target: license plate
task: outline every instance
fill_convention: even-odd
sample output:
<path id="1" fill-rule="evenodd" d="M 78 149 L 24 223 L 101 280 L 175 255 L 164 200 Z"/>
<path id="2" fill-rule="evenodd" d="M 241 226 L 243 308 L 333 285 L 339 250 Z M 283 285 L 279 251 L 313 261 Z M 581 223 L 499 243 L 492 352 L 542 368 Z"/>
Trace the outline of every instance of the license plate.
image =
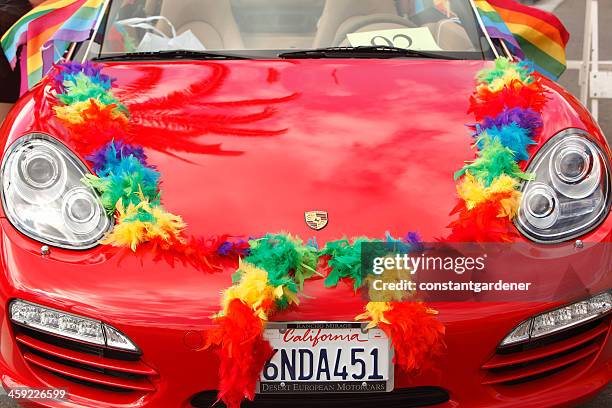
<path id="1" fill-rule="evenodd" d="M 354 322 L 325 322 L 279 323 L 274 322 L 267 325 L 264 335 L 274 348 L 274 354 L 263 370 L 259 380 L 257 393 L 264 394 L 345 393 L 386 392 L 393 390 L 393 370 L 391 344 L 384 332 L 376 328 L 365 330 L 365 324 Z"/>

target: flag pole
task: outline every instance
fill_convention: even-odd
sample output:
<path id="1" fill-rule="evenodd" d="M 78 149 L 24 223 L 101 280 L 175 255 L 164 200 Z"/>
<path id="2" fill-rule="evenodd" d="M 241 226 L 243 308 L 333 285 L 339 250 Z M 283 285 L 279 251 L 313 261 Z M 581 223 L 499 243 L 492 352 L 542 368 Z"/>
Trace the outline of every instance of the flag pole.
<path id="1" fill-rule="evenodd" d="M 479 13 L 477 8 L 473 0 L 468 0 L 476 17 L 480 27 L 488 42 L 496 58 L 500 57 L 499 53 L 492 40 L 487 30 L 480 14 Z"/>
<path id="2" fill-rule="evenodd" d="M 110 0 L 105 0 L 105 1 L 101 9 L 99 17 L 92 31 L 92 35 L 90 40 L 88 44 L 81 63 L 85 63 L 90 52 L 96 36 L 105 15 L 108 7 L 110 3 Z"/>

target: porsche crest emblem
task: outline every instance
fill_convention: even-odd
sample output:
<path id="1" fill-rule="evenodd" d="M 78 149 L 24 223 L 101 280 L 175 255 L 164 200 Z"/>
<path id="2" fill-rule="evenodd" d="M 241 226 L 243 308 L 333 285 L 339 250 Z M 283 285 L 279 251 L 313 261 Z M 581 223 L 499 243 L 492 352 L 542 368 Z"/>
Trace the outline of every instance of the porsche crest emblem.
<path id="1" fill-rule="evenodd" d="M 305 220 L 307 224 L 310 228 L 318 231 L 324 228 L 328 223 L 328 213 L 325 211 L 309 211 L 305 213 Z"/>

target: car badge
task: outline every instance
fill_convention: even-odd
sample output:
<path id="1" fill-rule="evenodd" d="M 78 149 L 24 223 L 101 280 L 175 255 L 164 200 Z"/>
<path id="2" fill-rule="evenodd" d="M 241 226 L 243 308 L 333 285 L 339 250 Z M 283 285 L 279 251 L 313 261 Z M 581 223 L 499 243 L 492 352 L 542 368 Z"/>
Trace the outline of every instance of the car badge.
<path id="1" fill-rule="evenodd" d="M 328 213 L 325 211 L 309 211 L 304 213 L 305 217 L 305 221 L 310 228 L 318 231 L 324 228 L 328 223 Z"/>

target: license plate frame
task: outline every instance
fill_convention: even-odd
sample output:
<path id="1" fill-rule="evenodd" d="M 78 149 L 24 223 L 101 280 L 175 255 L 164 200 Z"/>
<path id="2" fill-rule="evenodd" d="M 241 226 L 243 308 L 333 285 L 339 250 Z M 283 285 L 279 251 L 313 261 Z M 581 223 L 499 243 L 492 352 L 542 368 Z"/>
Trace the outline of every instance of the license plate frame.
<path id="1" fill-rule="evenodd" d="M 371 330 L 376 330 L 375 335 L 381 334 L 387 343 L 387 352 L 388 356 L 387 367 L 387 379 L 380 380 L 356 381 L 262 381 L 262 377 L 257 381 L 256 394 L 330 394 L 363 393 L 382 393 L 394 391 L 394 366 L 393 361 L 394 351 L 390 339 L 379 328 L 367 329 L 367 323 L 355 322 L 306 321 L 306 322 L 299 321 L 297 322 L 267 322 L 265 332 L 278 330 L 281 335 L 289 329 L 304 330 L 308 329 L 315 330 L 322 329 L 335 330 L 359 329 L 364 335 Z"/>

